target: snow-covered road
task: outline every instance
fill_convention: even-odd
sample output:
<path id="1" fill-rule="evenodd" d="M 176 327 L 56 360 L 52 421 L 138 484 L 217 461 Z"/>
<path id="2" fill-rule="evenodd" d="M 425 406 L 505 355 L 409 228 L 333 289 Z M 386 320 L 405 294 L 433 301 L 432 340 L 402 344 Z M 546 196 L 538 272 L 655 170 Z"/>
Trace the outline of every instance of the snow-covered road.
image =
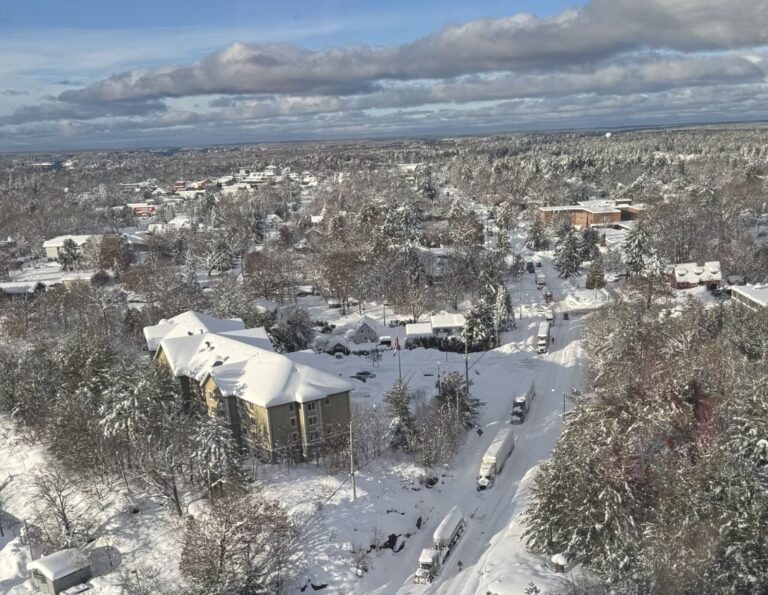
<path id="1" fill-rule="evenodd" d="M 527 504 L 527 492 L 532 472 L 540 462 L 548 458 L 560 432 L 563 409 L 563 396 L 573 387 L 580 387 L 584 379 L 585 355 L 580 342 L 583 320 L 579 317 L 568 321 L 558 320 L 554 328 L 555 344 L 551 352 L 542 356 L 499 350 L 486 354 L 483 377 L 474 379 L 473 392 L 487 403 L 482 415 L 483 435 L 470 434 L 450 473 L 453 477 L 445 486 L 442 497 L 432 498 L 426 526 L 409 540 L 406 549 L 398 555 L 398 564 L 387 569 L 387 582 L 360 592 L 382 594 L 397 593 L 401 595 L 422 593 L 451 594 L 521 593 L 531 579 L 538 585 L 558 580 L 549 573 L 541 558 L 528 553 L 520 539 L 521 529 L 519 516 Z M 536 379 L 537 397 L 524 424 L 515 427 L 516 447 L 497 482 L 491 490 L 480 492 L 475 491 L 475 478 L 481 457 L 500 425 L 508 422 L 512 399 L 532 379 Z M 433 530 L 450 508 L 458 503 L 466 515 L 471 517 L 468 528 L 433 584 L 425 586 L 411 583 L 420 548 L 429 547 Z M 527 326 L 527 332 L 534 333 L 539 321 L 532 318 Z M 464 569 L 459 573 L 457 564 L 461 559 Z M 505 396 L 492 398 L 493 393 Z"/>

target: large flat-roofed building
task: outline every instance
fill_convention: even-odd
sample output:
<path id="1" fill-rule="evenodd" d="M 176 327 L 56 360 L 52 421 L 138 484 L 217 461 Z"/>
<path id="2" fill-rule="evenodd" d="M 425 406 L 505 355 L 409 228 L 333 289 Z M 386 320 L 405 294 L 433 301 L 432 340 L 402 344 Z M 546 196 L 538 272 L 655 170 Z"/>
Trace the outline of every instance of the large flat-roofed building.
<path id="1" fill-rule="evenodd" d="M 719 288 L 722 280 L 722 275 L 719 261 L 712 261 L 699 265 L 696 263 L 682 263 L 669 266 L 666 272 L 669 284 L 674 289 L 688 289 L 703 285 L 711 289 Z"/>
<path id="2" fill-rule="evenodd" d="M 637 219 L 646 206 L 640 203 L 633 204 L 625 200 L 589 200 L 579 202 L 574 205 L 546 206 L 538 209 L 539 218 L 546 224 L 551 223 L 558 215 L 563 214 L 570 216 L 571 222 L 574 226 L 584 227 L 596 225 L 611 225 L 624 221 Z"/>
<path id="3" fill-rule="evenodd" d="M 764 285 L 753 285 L 731 286 L 730 290 L 733 301 L 737 302 L 751 309 L 756 310 L 768 308 L 768 284 Z"/>

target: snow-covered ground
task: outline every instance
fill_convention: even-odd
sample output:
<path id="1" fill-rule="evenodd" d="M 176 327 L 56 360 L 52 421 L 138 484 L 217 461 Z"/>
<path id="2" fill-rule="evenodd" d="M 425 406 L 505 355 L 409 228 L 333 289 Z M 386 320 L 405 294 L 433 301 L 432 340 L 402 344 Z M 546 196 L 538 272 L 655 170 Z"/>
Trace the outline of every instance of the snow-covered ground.
<path id="1" fill-rule="evenodd" d="M 324 468 L 310 464 L 287 468 L 283 466 L 255 466 L 255 480 L 268 496 L 276 497 L 299 518 L 305 532 L 297 577 L 285 590 L 298 593 L 301 587 L 326 585 L 324 593 L 522 593 L 531 580 L 541 589 L 563 580 L 547 569 L 547 560 L 528 553 L 520 537 L 522 530 L 520 516 L 527 504 L 529 487 L 538 464 L 547 459 L 559 434 L 564 404 L 563 395 L 583 383 L 585 358 L 580 341 L 584 320 L 578 313 L 599 306 L 610 297 L 608 293 L 587 291 L 559 278 L 551 263 L 551 253 L 537 254 L 555 301 L 546 306 L 532 274 L 526 273 L 509 285 L 518 327 L 502 336 L 502 348 L 469 356 L 471 395 L 483 402 L 478 422 L 484 433 L 470 432 L 452 464 L 438 470 L 439 482 L 429 489 L 418 482 L 425 472 L 411 456 L 386 454 L 363 465 L 356 475 L 357 499 L 353 501 L 347 470 L 331 476 Z M 160 570 L 164 579 L 173 585 L 177 580 L 180 529 L 171 513 L 148 499 L 138 516 L 129 514 L 119 485 L 94 510 L 102 537 L 87 550 L 91 551 L 109 544 L 119 550 L 118 563 L 124 566 L 144 562 Z M 297 354 L 296 358 L 311 358 L 314 365 L 345 378 L 365 369 L 377 375 L 365 383 L 355 380 L 354 402 L 383 407 L 383 395 L 398 378 L 399 369 L 413 391 L 434 395 L 437 373 L 465 372 L 464 356 L 430 349 L 403 350 L 399 358 L 387 353 L 375 368 L 365 357 Z M 0 479 L 13 478 L 4 492 L 7 511 L 18 521 L 30 516 L 29 473 L 36 464 L 45 464 L 45 451 L 22 443 L 6 419 L 0 419 Z M 509 422 L 512 399 L 525 391 L 534 379 L 538 395 L 523 426 L 514 426 L 517 445 L 496 485 L 485 493 L 474 490 L 479 461 L 499 428 Z M 434 584 L 424 586 L 411 583 L 420 550 L 429 546 L 434 529 L 452 506 L 458 504 L 470 519 L 468 528 Z M 34 592 L 26 576 L 27 550 L 14 539 L 18 524 L 0 544 L 0 592 L 21 595 Z M 535 334 L 550 306 L 558 313 L 553 330 L 554 341 L 549 354 L 535 354 Z M 94 567 L 93 595 L 117 593 L 117 572 L 102 561 Z M 314 317 L 341 324 L 357 319 L 357 312 L 342 317 L 319 298 L 301 298 Z M 354 570 L 352 550 L 370 550 L 369 571 L 359 576 Z M 367 305 L 366 314 L 382 322 L 382 306 Z M 573 312 L 570 321 L 562 320 L 562 311 Z M 460 573 L 455 563 L 460 559 L 465 567 Z M 396 314 L 387 308 L 387 321 Z M 387 333 L 396 336 L 403 328 Z"/>

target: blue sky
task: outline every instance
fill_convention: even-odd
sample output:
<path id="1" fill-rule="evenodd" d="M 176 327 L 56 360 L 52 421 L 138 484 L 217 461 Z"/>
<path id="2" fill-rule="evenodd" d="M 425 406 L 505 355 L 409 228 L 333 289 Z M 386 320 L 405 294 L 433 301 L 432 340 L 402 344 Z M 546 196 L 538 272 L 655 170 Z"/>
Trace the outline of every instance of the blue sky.
<path id="1" fill-rule="evenodd" d="M 273 2 L 135 0 L 131 2 L 28 0 L 0 4 L 0 150 L 170 145 L 290 139 L 457 133 L 761 119 L 768 117 L 767 87 L 768 3 L 764 0 L 593 0 L 581 3 L 550 0 L 535 2 L 470 1 L 362 3 L 345 0 Z"/>

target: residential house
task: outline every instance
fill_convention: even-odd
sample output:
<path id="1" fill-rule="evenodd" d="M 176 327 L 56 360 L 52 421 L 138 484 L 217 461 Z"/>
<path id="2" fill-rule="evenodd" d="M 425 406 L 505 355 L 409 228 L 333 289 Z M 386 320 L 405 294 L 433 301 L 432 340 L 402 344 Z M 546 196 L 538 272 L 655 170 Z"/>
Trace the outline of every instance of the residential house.
<path id="1" fill-rule="evenodd" d="M 640 203 L 630 204 L 626 198 L 617 200 L 595 200 L 581 201 L 574 205 L 547 206 L 538 208 L 538 217 L 546 224 L 550 224 L 558 214 L 567 214 L 574 226 L 583 227 L 595 225 L 609 225 L 616 224 L 622 221 L 635 220 L 646 209 L 645 205 Z"/>
<path id="2" fill-rule="evenodd" d="M 669 266 L 666 271 L 668 282 L 673 289 L 688 289 L 703 285 L 710 289 L 719 288 L 722 280 L 722 276 L 719 261 L 705 262 L 703 266 L 695 263 L 683 263 Z"/>
<path id="3" fill-rule="evenodd" d="M 140 217 L 148 217 L 153 216 L 156 212 L 157 205 L 152 203 L 144 202 L 138 202 L 134 203 L 127 203 L 126 207 L 130 208 L 135 216 Z"/>
<path id="4" fill-rule="evenodd" d="M 732 286 L 730 289 L 732 300 L 749 308 L 756 311 L 760 309 L 764 309 L 768 308 L 768 285 L 753 285 L 749 284 L 740 286 Z"/>
<path id="5" fill-rule="evenodd" d="M 444 337 L 459 336 L 463 331 L 465 324 L 465 318 L 463 314 L 459 313 L 448 313 L 444 311 L 431 316 L 430 321 L 432 327 L 432 331 L 435 336 Z"/>
<path id="6" fill-rule="evenodd" d="M 57 595 L 72 587 L 87 582 L 92 576 L 90 563 L 87 557 L 79 550 L 75 548 L 61 550 L 28 563 L 27 568 L 30 573 L 33 584 L 40 591 L 48 595 Z"/>
<path id="7" fill-rule="evenodd" d="M 47 259 L 53 261 L 58 260 L 60 250 L 61 250 L 66 240 L 72 240 L 80 249 L 92 238 L 99 237 L 92 235 L 62 235 L 46 240 L 43 244 Z"/>
<path id="8" fill-rule="evenodd" d="M 144 330 L 148 349 L 155 352 L 155 360 L 167 366 L 179 381 L 182 391 L 211 415 L 222 416 L 232 431 L 235 439 L 241 447 L 272 460 L 290 455 L 308 459 L 333 439 L 346 434 L 350 418 L 349 392 L 354 386 L 337 376 L 319 370 L 306 360 L 308 354 L 281 355 L 274 352 L 264 329 L 245 329 L 240 319 L 223 320 L 190 311 Z"/>
<path id="9" fill-rule="evenodd" d="M 427 338 L 434 336 L 431 322 L 424 322 L 422 323 L 411 323 L 405 325 L 406 340 L 405 345 L 406 347 L 410 347 L 420 339 Z"/>
<path id="10" fill-rule="evenodd" d="M 356 344 L 367 343 L 378 343 L 379 339 L 378 324 L 375 320 L 367 316 L 362 316 L 347 330 L 344 335 L 347 340 Z"/>

